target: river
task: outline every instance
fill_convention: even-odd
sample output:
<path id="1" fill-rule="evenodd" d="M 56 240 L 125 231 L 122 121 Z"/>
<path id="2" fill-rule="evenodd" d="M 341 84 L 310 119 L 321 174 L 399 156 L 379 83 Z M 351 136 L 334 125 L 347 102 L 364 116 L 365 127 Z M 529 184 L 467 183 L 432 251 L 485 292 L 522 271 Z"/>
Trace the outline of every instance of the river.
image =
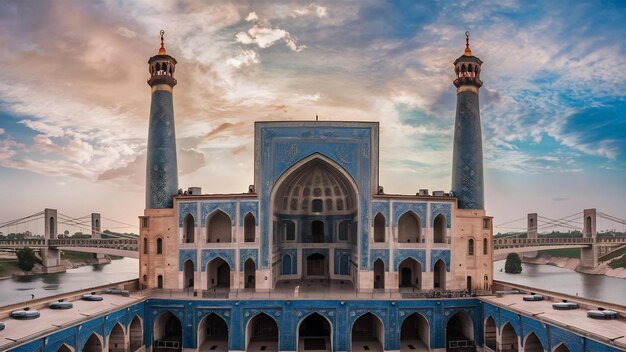
<path id="1" fill-rule="evenodd" d="M 30 300 L 33 294 L 38 298 L 126 280 L 138 278 L 138 259 L 124 258 L 105 265 L 92 265 L 74 269 L 70 269 L 63 273 L 17 277 L 0 281 L 0 306 Z M 521 274 L 507 274 L 499 270 L 504 267 L 505 260 L 494 262 L 494 279 L 573 295 L 577 294 L 583 297 L 626 305 L 626 279 L 579 273 L 574 271 L 549 265 L 522 264 L 523 270 Z"/>
<path id="2" fill-rule="evenodd" d="M 550 265 L 522 264 L 523 269 L 521 274 L 509 274 L 499 271 L 504 268 L 505 260 L 494 262 L 494 279 L 497 280 L 573 295 L 578 295 L 587 298 L 626 305 L 626 279 L 615 278 L 602 275 L 596 275 L 580 273 L 575 271 Z"/>
<path id="3" fill-rule="evenodd" d="M 106 284 L 138 278 L 138 271 L 139 265 L 137 259 L 128 258 L 124 258 L 119 260 L 113 260 L 110 264 L 92 265 L 82 267 L 74 269 L 68 269 L 65 273 L 43 274 L 16 277 L 8 279 L 0 280 L 0 306 L 16 303 L 29 300 L 35 295 L 35 298 L 40 298 Z"/>

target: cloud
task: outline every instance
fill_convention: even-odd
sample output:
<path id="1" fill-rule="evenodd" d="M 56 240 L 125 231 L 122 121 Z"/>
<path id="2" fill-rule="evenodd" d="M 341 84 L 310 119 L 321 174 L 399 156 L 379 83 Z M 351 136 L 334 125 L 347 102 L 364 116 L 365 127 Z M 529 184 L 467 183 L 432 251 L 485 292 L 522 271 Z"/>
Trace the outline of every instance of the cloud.
<path id="1" fill-rule="evenodd" d="M 261 63 L 257 53 L 252 50 L 244 50 L 242 49 L 239 54 L 233 57 L 229 58 L 226 62 L 227 64 L 236 68 L 240 68 L 242 66 L 248 66 L 252 64 L 256 64 Z"/>
<path id="2" fill-rule="evenodd" d="M 291 50 L 298 52 L 302 51 L 307 46 L 303 45 L 299 45 L 296 38 L 288 32 L 282 29 L 273 27 L 268 23 L 263 25 L 259 24 L 256 24 L 246 32 L 240 32 L 236 34 L 235 41 L 245 45 L 257 44 L 259 48 L 267 48 L 282 40 Z"/>
<path id="3" fill-rule="evenodd" d="M 292 11 L 292 17 L 296 17 L 305 16 L 313 14 L 320 18 L 326 17 L 328 14 L 327 8 L 322 6 L 317 5 L 313 3 L 312 3 L 305 7 L 301 7 L 297 8 Z"/>
<path id="4" fill-rule="evenodd" d="M 251 12 L 246 16 L 245 21 L 247 21 L 248 22 L 258 20 L 258 17 L 256 13 L 255 12 Z"/>
<path id="5" fill-rule="evenodd" d="M 126 38 L 131 39 L 136 37 L 136 33 L 133 31 L 123 26 L 119 26 L 118 28 L 117 26 L 116 32 L 120 35 Z"/>
<path id="6" fill-rule="evenodd" d="M 4 128 L 0 128 L 0 135 L 4 134 L 5 132 Z"/>

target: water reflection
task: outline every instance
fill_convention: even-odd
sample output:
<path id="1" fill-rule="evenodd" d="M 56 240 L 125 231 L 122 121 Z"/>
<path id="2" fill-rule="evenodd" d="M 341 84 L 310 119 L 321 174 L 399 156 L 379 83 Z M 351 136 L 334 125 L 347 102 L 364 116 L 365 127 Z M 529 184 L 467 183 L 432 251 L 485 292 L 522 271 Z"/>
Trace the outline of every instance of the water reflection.
<path id="1" fill-rule="evenodd" d="M 30 300 L 34 294 L 35 298 L 39 298 L 111 283 L 125 280 L 136 279 L 138 276 L 138 259 L 124 258 L 112 261 L 111 264 L 86 266 L 81 268 L 71 269 L 64 273 L 46 274 L 18 277 L 0 280 L 0 306 Z"/>
<path id="2" fill-rule="evenodd" d="M 549 265 L 522 264 L 523 270 L 521 274 L 508 274 L 500 271 L 504 266 L 505 260 L 494 262 L 494 279 L 538 288 L 573 295 L 578 295 L 583 297 L 626 305 L 626 296 L 622 294 L 626 289 L 626 279 L 613 278 L 600 275 L 585 274 L 576 272 L 571 270 Z"/>

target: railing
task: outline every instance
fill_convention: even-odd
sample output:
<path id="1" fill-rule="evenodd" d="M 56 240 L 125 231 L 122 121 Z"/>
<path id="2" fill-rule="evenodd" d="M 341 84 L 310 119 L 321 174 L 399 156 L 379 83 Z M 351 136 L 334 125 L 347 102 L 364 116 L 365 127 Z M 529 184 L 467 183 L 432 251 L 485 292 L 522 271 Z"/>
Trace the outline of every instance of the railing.
<path id="1" fill-rule="evenodd" d="M 157 340 L 155 340 L 155 341 L 155 348 L 159 348 L 170 349 L 179 350 L 180 348 L 180 341 Z"/>
<path id="2" fill-rule="evenodd" d="M 347 300 L 382 299 L 401 300 L 408 299 L 452 299 L 465 298 L 483 295 L 491 295 L 492 291 L 480 290 L 475 291 L 461 290 L 435 290 L 387 289 L 331 290 L 321 287 L 317 289 L 293 290 L 279 289 L 275 290 L 265 289 L 241 289 L 213 288 L 208 290 L 180 289 L 153 289 L 149 291 L 151 296 L 159 298 L 210 299 L 229 299 L 254 300 L 273 299 L 277 300 L 294 299 L 343 299 Z"/>
<path id="3" fill-rule="evenodd" d="M 53 247 L 82 247 L 119 248 L 129 248 L 129 250 L 137 250 L 138 245 L 138 241 L 135 239 L 50 239 L 48 242 L 49 245 Z"/>
<path id="4" fill-rule="evenodd" d="M 22 239 L 20 240 L 0 240 L 0 247 L 7 247 L 26 246 L 30 247 L 41 246 L 46 246 L 46 239 Z"/>
<path id="5" fill-rule="evenodd" d="M 555 245 L 570 244 L 574 245 L 583 244 L 592 244 L 596 242 L 593 238 L 573 237 L 567 237 L 565 238 L 520 238 L 498 239 L 493 239 L 494 246 L 495 248 L 502 247 L 509 247 L 532 246 Z"/>

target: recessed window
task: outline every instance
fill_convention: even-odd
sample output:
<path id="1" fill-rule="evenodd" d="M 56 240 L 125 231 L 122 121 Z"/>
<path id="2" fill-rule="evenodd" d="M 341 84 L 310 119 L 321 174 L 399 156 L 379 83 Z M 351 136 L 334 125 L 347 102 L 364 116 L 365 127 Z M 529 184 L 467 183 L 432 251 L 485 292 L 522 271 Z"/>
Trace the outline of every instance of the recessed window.
<path id="1" fill-rule="evenodd" d="M 322 212 L 323 210 L 323 201 L 320 199 L 314 199 L 312 202 L 312 211 L 315 212 Z"/>
<path id="2" fill-rule="evenodd" d="M 483 228 L 485 229 L 489 229 L 490 227 L 490 219 L 485 218 L 484 220 L 483 218 Z"/>
<path id="3" fill-rule="evenodd" d="M 474 241 L 473 239 L 469 239 L 468 244 L 468 254 L 469 256 L 473 256 L 474 254 Z"/>

